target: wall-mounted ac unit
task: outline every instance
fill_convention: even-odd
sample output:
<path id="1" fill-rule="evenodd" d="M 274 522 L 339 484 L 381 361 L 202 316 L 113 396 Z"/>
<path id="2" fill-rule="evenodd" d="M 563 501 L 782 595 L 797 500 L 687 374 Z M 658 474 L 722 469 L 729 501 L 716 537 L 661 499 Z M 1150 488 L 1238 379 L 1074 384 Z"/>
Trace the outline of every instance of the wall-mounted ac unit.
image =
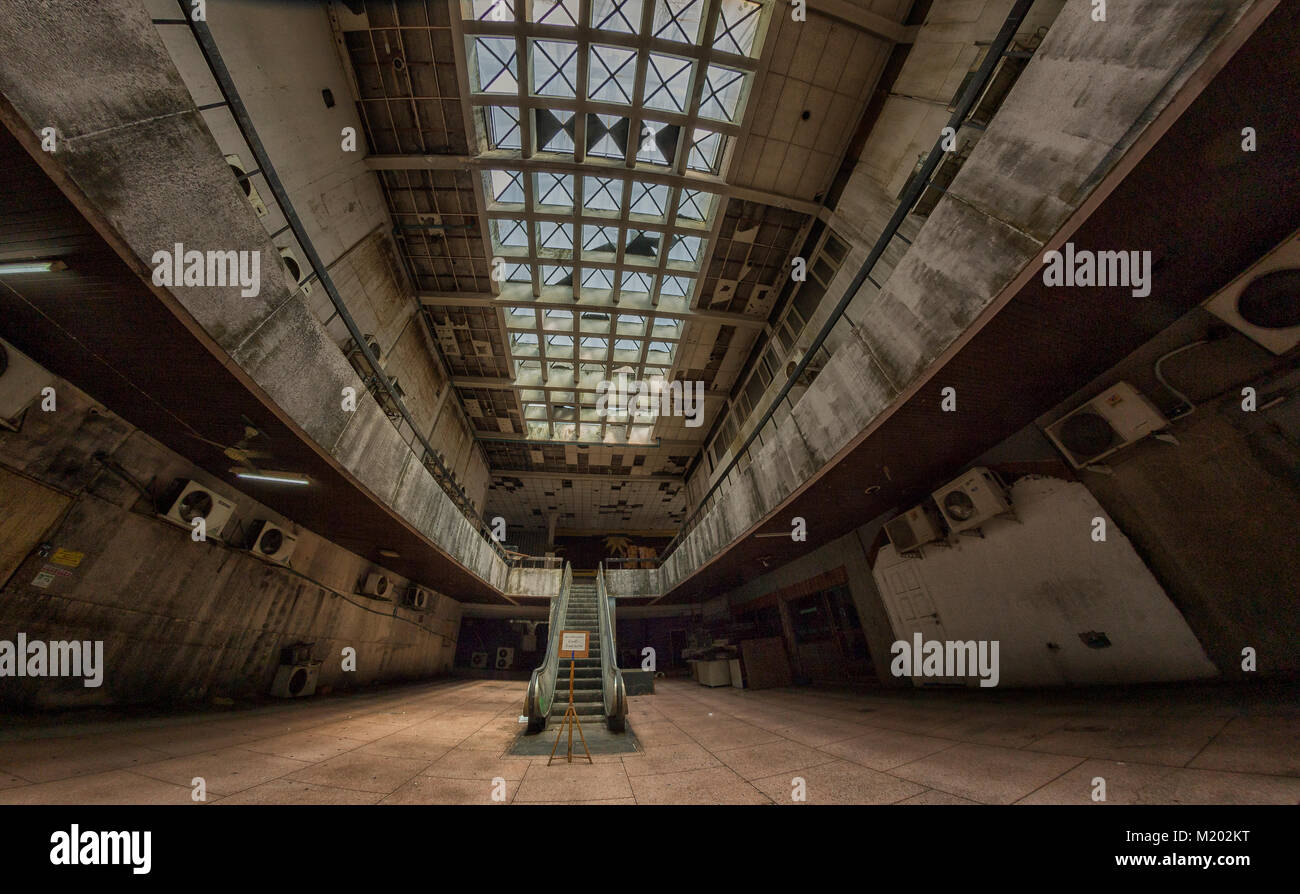
<path id="1" fill-rule="evenodd" d="M 265 520 L 258 520 L 253 523 L 248 541 L 248 550 L 258 556 L 278 563 L 287 565 L 296 546 L 297 538 L 272 522 Z"/>
<path id="2" fill-rule="evenodd" d="M 488 665 L 488 653 L 484 652 L 473 652 L 471 656 L 470 664 L 471 668 L 480 669 L 486 669 Z"/>
<path id="3" fill-rule="evenodd" d="M 1300 344 L 1300 233 L 1296 233 L 1205 302 L 1205 308 L 1274 354 L 1283 354 Z"/>
<path id="4" fill-rule="evenodd" d="M 496 651 L 496 661 L 495 666 L 497 670 L 509 669 L 513 666 L 515 649 L 511 647 L 499 647 Z"/>
<path id="5" fill-rule="evenodd" d="M 310 272 L 305 265 L 301 263 L 296 254 L 290 247 L 280 247 L 278 251 L 284 265 L 293 279 L 301 288 L 303 294 L 310 294 L 311 286 L 309 282 Z"/>
<path id="6" fill-rule="evenodd" d="M 382 598 L 386 598 L 388 592 L 390 588 L 390 580 L 384 575 L 377 572 L 370 572 L 366 577 L 363 586 L 362 592 L 366 595 Z"/>
<path id="7" fill-rule="evenodd" d="M 936 491 L 932 495 L 951 531 L 955 533 L 975 528 L 992 518 L 1010 512 L 1011 506 L 1005 487 L 990 470 L 978 466 Z"/>
<path id="8" fill-rule="evenodd" d="M 432 606 L 433 602 L 433 594 L 428 590 L 424 588 L 416 586 L 407 588 L 404 601 L 410 607 L 419 610 L 425 610 Z"/>
<path id="9" fill-rule="evenodd" d="M 923 504 L 914 507 L 885 524 L 886 533 L 897 552 L 902 553 L 912 551 L 925 544 L 941 539 L 943 534 L 938 521 L 928 507 Z"/>
<path id="10" fill-rule="evenodd" d="M 252 182 L 251 178 L 247 176 L 248 171 L 238 155 L 232 154 L 224 156 L 237 179 L 238 184 L 259 217 L 267 217 L 268 210 Z"/>
<path id="11" fill-rule="evenodd" d="M 204 519 L 205 538 L 220 539 L 223 531 L 236 510 L 236 504 L 218 494 L 210 488 L 195 481 L 185 480 L 178 494 L 163 517 L 172 522 L 189 530 L 193 530 L 193 521 L 198 518 Z"/>
<path id="12" fill-rule="evenodd" d="M 297 664 L 283 664 L 279 665 L 270 693 L 272 697 L 285 698 L 307 697 L 314 694 L 317 686 L 320 663 L 311 661 Z"/>
<path id="13" fill-rule="evenodd" d="M 16 430 L 26 409 L 41 395 L 42 389 L 54 385 L 56 378 L 24 354 L 6 342 L 0 339 L 0 427 Z"/>
<path id="14" fill-rule="evenodd" d="M 1046 434 L 1077 470 L 1096 463 L 1147 435 L 1166 427 L 1167 422 L 1156 407 L 1130 384 L 1121 382 L 1045 428 Z"/>

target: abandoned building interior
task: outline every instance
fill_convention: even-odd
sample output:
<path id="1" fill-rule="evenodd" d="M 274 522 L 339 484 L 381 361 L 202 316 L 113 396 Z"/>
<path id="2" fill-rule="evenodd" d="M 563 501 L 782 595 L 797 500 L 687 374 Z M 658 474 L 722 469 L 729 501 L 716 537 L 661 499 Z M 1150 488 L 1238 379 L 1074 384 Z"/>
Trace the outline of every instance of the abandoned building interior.
<path id="1" fill-rule="evenodd" d="M 1300 804 L 1300 5 L 1284 0 L 147 0 L 5 0 L 0 28 L 0 804 Z"/>

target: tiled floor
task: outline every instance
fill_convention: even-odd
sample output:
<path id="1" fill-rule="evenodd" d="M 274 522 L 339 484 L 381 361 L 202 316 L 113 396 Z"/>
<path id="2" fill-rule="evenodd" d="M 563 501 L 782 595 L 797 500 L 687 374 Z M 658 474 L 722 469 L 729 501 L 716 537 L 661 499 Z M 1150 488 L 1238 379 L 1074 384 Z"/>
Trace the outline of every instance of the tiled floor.
<path id="1" fill-rule="evenodd" d="M 1108 803 L 1300 803 L 1300 695 L 1286 688 L 1156 687 L 1131 690 L 1016 693 L 879 691 L 860 695 L 797 688 L 752 692 L 660 679 L 657 695 L 632 698 L 629 718 L 644 750 L 635 754 L 597 756 L 594 764 L 546 764 L 546 758 L 509 756 L 525 685 L 521 682 L 449 680 L 261 707 L 146 719 L 117 718 L 52 725 L 9 717 L 0 728 L 0 803 L 192 803 L 201 777 L 208 803 L 690 803 L 834 803 L 847 804 L 1008 803 L 1091 803 L 1102 778 Z"/>

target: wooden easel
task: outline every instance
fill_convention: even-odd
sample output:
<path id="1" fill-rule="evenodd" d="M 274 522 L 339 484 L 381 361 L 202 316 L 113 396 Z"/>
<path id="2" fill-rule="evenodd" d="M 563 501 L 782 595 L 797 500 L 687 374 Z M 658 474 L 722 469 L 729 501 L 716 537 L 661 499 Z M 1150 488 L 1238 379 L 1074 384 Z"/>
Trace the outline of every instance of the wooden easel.
<path id="1" fill-rule="evenodd" d="M 585 740 L 574 702 L 573 695 L 576 651 L 570 651 L 570 667 L 569 696 L 568 705 L 560 726 L 555 743 L 548 761 L 548 767 L 553 760 L 560 740 L 564 735 L 566 727 L 568 731 L 568 742 L 566 759 L 570 764 L 573 759 L 572 737 L 574 727 L 577 727 L 582 746 L 590 763 L 595 764 Z M 583 648 L 583 658 L 587 650 Z"/>

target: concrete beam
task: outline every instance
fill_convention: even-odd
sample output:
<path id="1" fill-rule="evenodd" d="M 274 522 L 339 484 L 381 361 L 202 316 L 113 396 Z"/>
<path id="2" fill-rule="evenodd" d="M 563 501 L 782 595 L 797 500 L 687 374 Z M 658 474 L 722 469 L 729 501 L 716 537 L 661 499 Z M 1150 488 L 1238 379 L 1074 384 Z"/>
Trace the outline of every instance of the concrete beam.
<path id="1" fill-rule="evenodd" d="M 693 310 L 686 312 L 672 312 L 656 307 L 641 307 L 623 304 L 576 303 L 569 299 L 558 300 L 554 298 L 541 297 L 531 300 L 502 298 L 488 293 L 421 291 L 416 295 L 424 306 L 491 307 L 521 307 L 560 308 L 582 312 L 586 311 L 637 314 L 648 314 L 671 319 L 691 320 L 709 322 L 749 329 L 763 329 L 767 326 L 764 320 L 732 312 L 703 310 Z"/>
<path id="2" fill-rule="evenodd" d="M 494 433 L 486 437 L 475 436 L 476 440 L 489 442 L 500 441 L 518 442 L 522 444 L 579 446 L 636 449 L 663 449 L 682 448 L 694 451 L 700 449 L 703 437 L 699 440 L 660 439 L 657 443 L 653 442 L 641 444 L 622 442 L 615 443 L 547 440 L 532 439 L 525 435 L 514 433 Z M 647 480 L 652 478 L 657 479 L 662 476 L 644 476 Z M 493 475 L 499 470 L 493 468 Z M 639 479 L 643 476 L 635 476 Z"/>
<path id="3" fill-rule="evenodd" d="M 905 26 L 886 17 L 859 7 L 845 0 L 808 0 L 808 6 L 815 12 L 853 26 L 870 34 L 887 40 L 894 44 L 912 44 L 915 40 L 919 26 Z"/>
<path id="4" fill-rule="evenodd" d="M 657 481 L 673 481 L 681 483 L 685 480 L 679 476 L 669 476 L 659 475 L 648 478 L 641 476 L 631 476 L 627 477 L 577 472 L 553 472 L 526 470 L 503 470 L 493 470 L 492 478 L 505 477 L 534 480 L 554 480 L 559 477 L 568 480 L 577 480 L 609 483 L 619 481 L 633 482 L 650 480 Z"/>
<path id="5" fill-rule="evenodd" d="M 598 174 L 667 185 L 685 184 L 691 188 L 724 193 L 731 196 L 813 215 L 823 206 L 818 203 L 792 196 L 728 184 L 723 178 L 688 170 L 679 175 L 671 172 L 610 166 L 594 168 L 590 161 L 582 163 L 551 158 L 519 158 L 512 155 L 368 155 L 364 161 L 371 170 L 475 170 L 503 168 L 573 174 Z"/>

